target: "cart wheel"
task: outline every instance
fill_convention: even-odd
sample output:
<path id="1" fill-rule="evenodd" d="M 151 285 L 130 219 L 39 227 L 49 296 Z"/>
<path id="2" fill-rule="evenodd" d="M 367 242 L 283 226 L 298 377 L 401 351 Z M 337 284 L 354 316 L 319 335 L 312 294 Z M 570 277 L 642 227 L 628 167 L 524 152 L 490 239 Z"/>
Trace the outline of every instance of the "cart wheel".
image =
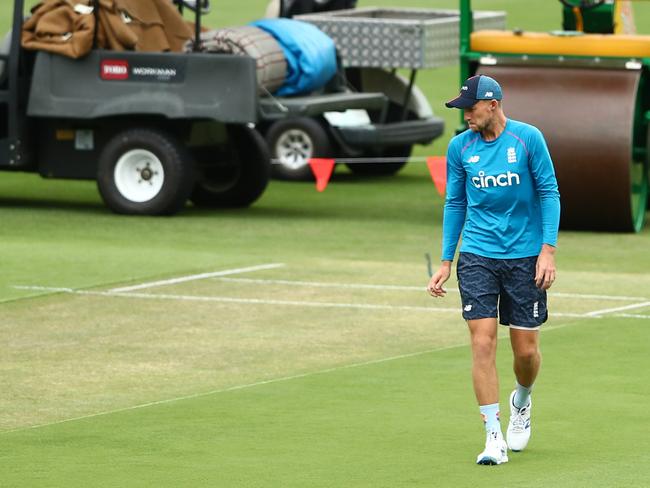
<path id="1" fill-rule="evenodd" d="M 229 145 L 222 157 L 199 165 L 199 177 L 190 198 L 195 205 L 209 207 L 242 207 L 249 206 L 261 196 L 268 184 L 270 177 L 270 158 L 268 149 L 263 138 L 257 131 L 246 126 L 227 126 Z"/>
<path id="2" fill-rule="evenodd" d="M 403 158 L 405 161 L 397 162 L 375 163 L 347 163 L 346 166 L 354 173 L 360 175 L 368 175 L 385 176 L 394 175 L 405 166 L 412 150 L 412 146 L 399 146 L 386 148 L 379 154 L 366 153 L 361 157 L 368 157 Z"/>
<path id="3" fill-rule="evenodd" d="M 106 205 L 114 212 L 124 214 L 157 215 L 170 215 L 181 209 L 187 200 L 193 184 L 195 175 L 193 162 L 183 147 L 170 135 L 156 129 L 131 129 L 122 132 L 113 137 L 102 151 L 99 159 L 97 180 L 99 191 Z"/>
<path id="4" fill-rule="evenodd" d="M 314 178 L 308 163 L 310 158 L 319 157 L 329 157 L 332 153 L 332 148 L 329 137 L 322 125 L 314 119 L 304 117 L 302 118 L 286 119 L 275 122 L 266 133 L 266 139 L 270 149 L 272 157 L 275 161 L 272 167 L 272 174 L 275 178 L 297 181 L 310 181 Z"/>

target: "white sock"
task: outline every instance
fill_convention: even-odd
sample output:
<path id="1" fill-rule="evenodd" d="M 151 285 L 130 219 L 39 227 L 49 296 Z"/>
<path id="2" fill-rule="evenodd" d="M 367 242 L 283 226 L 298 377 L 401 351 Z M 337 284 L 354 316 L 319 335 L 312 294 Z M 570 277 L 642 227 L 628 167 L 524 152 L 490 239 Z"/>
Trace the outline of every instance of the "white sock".
<path id="1" fill-rule="evenodd" d="M 494 403 L 496 404 L 482 405 L 479 406 L 481 415 L 483 419 L 487 433 L 496 432 L 501 433 L 501 429 L 499 415 L 499 403 Z"/>
<path id="2" fill-rule="evenodd" d="M 520 408 L 524 407 L 528 404 L 533 385 L 527 387 L 523 386 L 516 382 L 516 391 L 513 399 L 513 403 L 516 408 Z"/>

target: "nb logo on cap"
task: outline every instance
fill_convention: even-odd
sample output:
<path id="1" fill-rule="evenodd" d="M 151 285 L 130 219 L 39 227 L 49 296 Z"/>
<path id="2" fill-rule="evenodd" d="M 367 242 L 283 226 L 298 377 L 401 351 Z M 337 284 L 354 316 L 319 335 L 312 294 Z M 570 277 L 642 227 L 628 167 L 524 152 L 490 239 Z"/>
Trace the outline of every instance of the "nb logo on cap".
<path id="1" fill-rule="evenodd" d="M 486 97 L 490 97 L 494 96 L 492 91 L 487 91 L 485 94 Z"/>

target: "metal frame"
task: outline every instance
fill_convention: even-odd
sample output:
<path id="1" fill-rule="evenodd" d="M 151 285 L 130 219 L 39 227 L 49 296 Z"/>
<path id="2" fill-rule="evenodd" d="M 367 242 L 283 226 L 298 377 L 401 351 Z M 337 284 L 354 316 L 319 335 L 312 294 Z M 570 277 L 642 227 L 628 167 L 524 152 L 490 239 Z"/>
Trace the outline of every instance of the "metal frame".
<path id="1" fill-rule="evenodd" d="M 185 6 L 186 7 L 195 13 L 195 39 L 193 45 L 193 52 L 201 52 L 201 39 L 200 35 L 202 30 L 202 17 L 205 8 L 205 13 L 209 13 L 210 9 L 210 5 L 209 0 L 196 0 L 194 7 L 193 7 L 184 0 L 172 0 L 177 7 L 180 13 L 183 14 Z M 94 0 L 96 5 L 96 12 L 98 12 L 99 6 L 99 0 Z"/>
<path id="2" fill-rule="evenodd" d="M 470 37 L 473 30 L 473 14 L 471 6 L 471 0 L 460 0 L 460 39 L 459 43 L 460 49 L 460 84 L 469 77 L 470 73 L 469 62 L 469 58 L 471 51 Z"/>
<path id="3" fill-rule="evenodd" d="M 7 107 L 6 119 L 7 129 L 7 138 L 0 141 L 0 166 L 7 166 L 11 167 L 20 166 L 23 161 L 22 137 L 25 118 L 20 112 L 20 107 L 25 90 L 19 83 L 21 72 L 22 51 L 21 46 L 21 29 L 23 18 L 24 0 L 14 0 L 14 8 L 10 52 L 4 58 L 7 68 L 6 89 L 0 90 L 0 104 Z"/>

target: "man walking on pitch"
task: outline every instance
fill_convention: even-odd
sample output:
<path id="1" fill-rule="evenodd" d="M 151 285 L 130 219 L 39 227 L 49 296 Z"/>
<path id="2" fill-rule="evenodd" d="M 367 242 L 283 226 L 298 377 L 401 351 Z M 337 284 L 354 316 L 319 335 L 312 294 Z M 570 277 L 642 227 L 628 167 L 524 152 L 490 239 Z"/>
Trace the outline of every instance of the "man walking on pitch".
<path id="1" fill-rule="evenodd" d="M 508 461 L 507 450 L 520 451 L 526 447 L 531 433 L 531 390 L 540 367 L 539 328 L 547 319 L 546 291 L 555 280 L 555 253 L 560 213 L 559 195 L 552 162 L 543 135 L 534 126 L 506 118 L 502 108 L 502 90 L 497 81 L 485 75 L 477 75 L 465 81 L 458 97 L 446 103 L 446 107 L 462 109 L 469 129 L 450 140 L 447 155 L 447 193 L 444 211 L 441 266 L 429 281 L 428 290 L 433 297 L 443 297 L 446 292 L 442 285 L 448 280 L 461 231 L 462 241 L 457 267 L 463 318 L 467 321 L 471 337 L 473 386 L 487 432 L 485 448 L 477 457 L 477 464 L 500 464 Z M 509 399 L 510 415 L 506 442 L 503 438 L 499 416 L 498 382 L 496 366 L 497 315 L 501 324 L 508 326 L 513 353 L 516 387 Z"/>

